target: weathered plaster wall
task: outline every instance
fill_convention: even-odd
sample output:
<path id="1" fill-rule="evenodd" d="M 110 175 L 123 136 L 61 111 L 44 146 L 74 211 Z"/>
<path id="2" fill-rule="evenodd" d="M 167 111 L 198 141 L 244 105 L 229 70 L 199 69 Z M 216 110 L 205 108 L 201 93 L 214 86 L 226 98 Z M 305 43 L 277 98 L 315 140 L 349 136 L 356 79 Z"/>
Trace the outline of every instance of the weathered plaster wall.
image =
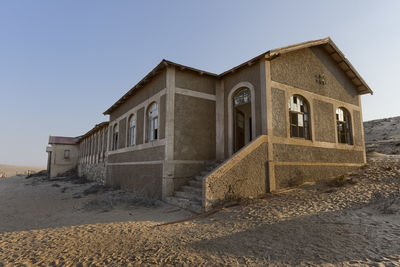
<path id="1" fill-rule="evenodd" d="M 133 191 L 139 194 L 142 194 L 148 197 L 153 198 L 161 199 L 162 195 L 162 178 L 163 164 L 140 164 L 136 165 L 107 165 L 107 174 L 106 185 L 111 186 L 119 186 L 124 189 Z"/>
<path id="2" fill-rule="evenodd" d="M 176 87 L 185 89 L 189 89 L 195 91 L 203 93 L 211 94 L 215 95 L 216 85 L 216 79 L 217 78 L 206 75 L 199 75 L 198 73 L 191 71 L 184 71 L 177 69 L 175 73 L 176 77 L 175 79 Z"/>
<path id="3" fill-rule="evenodd" d="M 267 193 L 268 175 L 268 153 L 267 136 L 261 134 L 257 139 L 250 143 L 208 176 L 203 179 L 203 187 L 204 201 L 203 205 L 207 211 L 214 206 L 228 200 L 243 198 L 254 197 Z"/>
<path id="4" fill-rule="evenodd" d="M 158 147 L 154 147 L 143 149 L 126 152 L 109 154 L 108 157 L 108 161 L 109 163 L 130 162 L 142 162 L 147 161 L 164 160 L 165 148 L 164 146 L 156 146 Z"/>
<path id="5" fill-rule="evenodd" d="M 126 146 L 127 136 L 127 127 L 126 122 L 127 124 L 127 119 L 126 117 L 120 120 L 119 121 L 119 135 L 118 144 L 118 148 L 124 148 Z"/>
<path id="6" fill-rule="evenodd" d="M 339 176 L 341 175 L 359 168 L 360 167 L 354 166 L 325 166 L 317 165 L 313 166 L 309 165 L 276 165 L 275 170 L 276 188 L 279 189 L 299 185 L 304 182 L 316 181 L 330 178 Z"/>
<path id="7" fill-rule="evenodd" d="M 141 88 L 138 89 L 126 100 L 127 101 L 117 108 L 117 109 L 110 113 L 110 122 L 114 120 L 130 110 L 132 108 L 143 102 L 149 98 L 156 94 L 166 87 L 166 71 L 164 70 L 155 76 L 146 84 Z"/>
<path id="8" fill-rule="evenodd" d="M 325 96 L 348 103 L 359 105 L 358 96 L 355 86 L 323 48 L 319 47 L 308 48 L 281 55 L 271 61 L 271 80 L 299 88 L 307 91 Z M 324 86 L 316 81 L 316 75 L 320 74 L 324 74 L 326 83 Z"/>
<path id="9" fill-rule="evenodd" d="M 77 145 L 68 145 L 55 144 L 51 145 L 51 157 L 50 178 L 58 177 L 57 176 L 77 166 L 79 153 L 79 146 Z M 70 151 L 70 155 L 69 159 L 64 158 L 64 153 L 65 149 Z"/>
<path id="10" fill-rule="evenodd" d="M 261 86 L 260 75 L 260 63 L 257 63 L 250 66 L 245 67 L 235 72 L 225 75 L 222 79 L 224 86 L 224 129 L 225 143 L 224 147 L 225 151 L 225 157 L 229 157 L 228 140 L 228 127 L 233 127 L 232 125 L 228 125 L 228 101 L 232 101 L 232 99 L 228 99 L 228 96 L 232 88 L 236 85 L 241 82 L 250 82 L 254 87 L 255 93 L 255 97 L 256 101 L 251 105 L 255 104 L 256 118 L 251 119 L 255 124 L 255 130 L 256 136 L 261 135 L 261 91 L 260 84 Z"/>
<path id="11" fill-rule="evenodd" d="M 211 160 L 215 159 L 216 138 L 215 107 L 215 101 L 194 97 L 179 94 L 175 94 L 175 122 L 174 135 L 174 159 L 179 160 Z"/>
<path id="12" fill-rule="evenodd" d="M 309 162 L 332 163 L 363 163 L 363 151 L 352 150 L 348 149 L 337 149 L 318 147 L 311 146 L 291 145 L 275 143 L 273 145 L 273 156 L 275 161 L 282 162 Z"/>
<path id="13" fill-rule="evenodd" d="M 287 136 L 286 121 L 286 112 L 287 106 L 285 96 L 285 91 L 276 88 L 272 88 L 271 90 L 272 106 L 273 115 L 272 113 L 273 136 L 280 136 L 285 137 Z"/>
<path id="14" fill-rule="evenodd" d="M 363 125 L 361 119 L 361 112 L 356 110 L 354 110 L 353 113 L 353 122 L 354 128 L 353 126 L 354 136 L 354 144 L 359 146 L 364 145 L 362 135 L 362 129 Z"/>
<path id="15" fill-rule="evenodd" d="M 136 127 L 136 144 L 143 144 L 144 136 L 144 127 L 145 113 L 144 108 L 142 108 L 138 110 L 136 115 L 137 117 L 137 121 L 136 122 L 138 126 Z M 140 128 L 139 126 L 140 124 L 141 126 Z"/>
<path id="16" fill-rule="evenodd" d="M 334 143 L 336 142 L 335 133 L 336 129 L 335 120 L 335 111 L 332 103 L 325 102 L 320 100 L 314 99 L 313 102 L 314 109 L 312 115 L 313 125 L 315 125 L 314 132 L 316 141 L 322 141 Z"/>
<path id="17" fill-rule="evenodd" d="M 166 122 L 166 95 L 162 95 L 160 98 L 159 111 L 160 120 L 159 131 L 159 137 L 160 139 L 164 139 L 165 138 Z"/>

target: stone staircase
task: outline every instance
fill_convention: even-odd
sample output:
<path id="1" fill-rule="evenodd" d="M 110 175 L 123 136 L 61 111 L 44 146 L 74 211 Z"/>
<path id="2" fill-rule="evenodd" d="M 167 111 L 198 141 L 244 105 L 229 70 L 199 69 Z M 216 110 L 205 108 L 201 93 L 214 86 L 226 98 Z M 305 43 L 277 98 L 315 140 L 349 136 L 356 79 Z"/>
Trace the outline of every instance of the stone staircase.
<path id="1" fill-rule="evenodd" d="M 203 190 L 202 186 L 203 178 L 213 171 L 214 169 L 222 163 L 222 161 L 214 161 L 206 164 L 205 168 L 198 174 L 192 177 L 185 185 L 181 186 L 178 190 L 174 192 L 174 195 L 166 198 L 166 202 L 173 205 L 189 210 L 196 213 L 202 213 L 204 209 L 202 205 L 203 197 Z"/>

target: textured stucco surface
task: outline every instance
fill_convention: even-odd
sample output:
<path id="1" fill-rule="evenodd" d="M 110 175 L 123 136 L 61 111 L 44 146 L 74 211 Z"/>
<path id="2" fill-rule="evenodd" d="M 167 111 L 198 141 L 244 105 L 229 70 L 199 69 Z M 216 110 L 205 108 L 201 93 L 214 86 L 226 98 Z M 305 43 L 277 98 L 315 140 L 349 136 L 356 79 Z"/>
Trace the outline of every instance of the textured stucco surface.
<path id="1" fill-rule="evenodd" d="M 242 198 L 255 197 L 266 193 L 268 181 L 267 183 L 268 171 L 267 165 L 268 155 L 268 147 L 267 142 L 256 142 L 261 140 L 257 139 L 254 143 L 246 147 L 237 154 L 231 159 L 226 162 L 219 168 L 203 180 L 203 187 L 205 199 L 205 207 L 208 209 L 225 201 Z"/>
<path id="2" fill-rule="evenodd" d="M 174 159 L 181 160 L 211 160 L 215 159 L 216 140 L 215 101 L 208 100 L 184 95 L 176 94 L 175 97 L 175 117 L 174 140 Z"/>
<path id="3" fill-rule="evenodd" d="M 255 103 L 251 103 L 255 106 L 255 114 L 256 118 L 252 118 L 252 120 L 255 125 L 256 136 L 261 134 L 261 94 L 260 67 L 260 63 L 249 66 L 245 67 L 241 69 L 236 72 L 228 74 L 223 77 L 224 87 L 224 129 L 225 143 L 224 147 L 225 151 L 225 157 L 229 157 L 228 142 L 228 127 L 233 127 L 232 125 L 228 125 L 228 101 L 232 101 L 232 99 L 228 99 L 229 94 L 232 88 L 241 82 L 247 82 L 251 83 L 254 87 L 255 93 Z"/>
<path id="4" fill-rule="evenodd" d="M 177 69 L 176 68 L 175 75 L 175 79 L 176 87 L 193 90 L 194 91 L 215 95 L 216 85 L 217 78 L 206 75 L 201 75 L 196 72 L 190 71 L 184 71 Z"/>
<path id="5" fill-rule="evenodd" d="M 165 150 L 165 146 L 157 146 L 159 147 L 155 147 L 126 152 L 111 154 L 108 157 L 108 161 L 109 163 L 130 162 L 153 161 L 158 160 L 163 160 L 164 158 Z"/>
<path id="6" fill-rule="evenodd" d="M 107 166 L 107 174 L 106 185 L 111 186 L 119 186 L 124 189 L 133 191 L 144 195 L 148 197 L 154 198 L 161 199 L 162 195 L 162 176 L 163 164 L 144 164 L 142 165 L 112 165 Z"/>
<path id="7" fill-rule="evenodd" d="M 50 178 L 53 178 L 60 174 L 61 174 L 77 166 L 79 153 L 79 146 L 77 145 L 68 145 L 54 144 L 50 147 L 52 147 L 51 157 Z M 70 150 L 70 158 L 65 160 L 64 155 L 64 151 L 66 150 Z"/>
<path id="8" fill-rule="evenodd" d="M 307 146 L 303 146 L 282 144 L 275 143 L 273 146 L 273 153 L 275 161 L 289 162 L 315 162 L 338 163 L 364 163 L 363 155 L 363 151 L 340 149 L 327 148 Z"/>
<path id="9" fill-rule="evenodd" d="M 362 129 L 363 125 L 361 121 L 361 114 L 359 111 L 355 110 L 353 112 L 353 117 L 354 129 L 352 129 L 354 133 L 354 144 L 360 146 L 365 144 L 363 144 L 362 135 Z"/>
<path id="10" fill-rule="evenodd" d="M 136 126 L 137 124 L 136 133 L 136 144 L 141 144 L 143 143 L 144 133 L 144 108 L 142 108 L 137 111 L 137 117 Z"/>
<path id="11" fill-rule="evenodd" d="M 119 120 L 119 131 L 118 148 L 124 148 L 126 146 L 127 132 L 126 126 L 127 118 L 122 118 L 124 119 Z"/>
<path id="12" fill-rule="evenodd" d="M 336 142 L 335 131 L 336 131 L 335 124 L 335 112 L 332 104 L 321 100 L 313 99 L 313 105 L 314 109 L 312 114 L 313 116 L 312 120 L 313 120 L 315 139 L 317 141 L 322 141 L 334 143 Z"/>
<path id="13" fill-rule="evenodd" d="M 110 113 L 110 121 L 112 121 L 129 111 L 132 108 L 143 102 L 159 92 L 166 87 L 166 71 L 164 70 L 155 76 L 143 87 L 138 89 L 122 104 L 116 109 Z"/>
<path id="14" fill-rule="evenodd" d="M 309 182 L 321 180 L 339 176 L 348 172 L 358 169 L 360 167 L 348 166 L 322 166 L 288 165 L 275 165 L 275 170 L 276 188 L 279 189 L 298 185 L 304 182 Z"/>
<path id="15" fill-rule="evenodd" d="M 286 111 L 287 107 L 285 95 L 285 91 L 276 88 L 272 88 L 271 90 L 272 106 L 273 115 L 272 113 L 273 135 L 275 136 L 286 137 L 287 135 L 286 122 Z"/>
<path id="16" fill-rule="evenodd" d="M 313 48 L 308 48 L 281 55 L 271 61 L 271 80 L 299 88 L 314 93 L 329 97 L 337 100 L 356 105 L 359 105 L 358 97 L 356 89 L 351 81 L 323 48 L 317 47 Z M 318 83 L 315 76 L 320 74 L 324 74 L 326 83 L 325 85 Z"/>
<path id="17" fill-rule="evenodd" d="M 159 113 L 159 139 L 163 139 L 165 138 L 166 124 L 166 95 L 162 95 L 160 98 Z"/>

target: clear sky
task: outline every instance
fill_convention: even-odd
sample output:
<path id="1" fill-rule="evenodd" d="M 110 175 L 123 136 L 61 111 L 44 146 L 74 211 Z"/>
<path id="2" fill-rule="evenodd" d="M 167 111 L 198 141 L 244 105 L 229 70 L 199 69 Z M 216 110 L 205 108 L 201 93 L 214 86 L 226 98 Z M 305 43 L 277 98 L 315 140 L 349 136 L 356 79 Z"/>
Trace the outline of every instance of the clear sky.
<path id="1" fill-rule="evenodd" d="M 368 120 L 400 115 L 400 91 L 398 79 L 400 72 L 400 1 L 255 1 L 204 1 L 153 1 L 47 0 L 1 0 L 0 8 L 0 164 L 45 166 L 47 157 L 45 150 L 49 135 L 77 136 L 83 134 L 97 123 L 109 119 L 101 114 L 164 58 L 186 65 L 216 73 L 220 73 L 253 57 L 268 50 L 304 41 L 330 36 L 374 91 L 374 96 L 362 96 L 364 120 Z"/>

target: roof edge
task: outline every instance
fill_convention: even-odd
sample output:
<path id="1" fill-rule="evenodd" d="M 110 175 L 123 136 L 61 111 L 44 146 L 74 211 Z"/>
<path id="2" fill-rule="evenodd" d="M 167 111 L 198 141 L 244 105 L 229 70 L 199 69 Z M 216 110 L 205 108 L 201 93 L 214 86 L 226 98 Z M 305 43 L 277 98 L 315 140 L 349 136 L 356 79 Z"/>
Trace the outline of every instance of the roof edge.
<path id="1" fill-rule="evenodd" d="M 102 114 L 108 115 L 123 103 L 137 89 L 141 87 L 148 82 L 151 78 L 157 74 L 167 66 L 174 66 L 179 68 L 182 70 L 188 70 L 196 72 L 202 75 L 208 75 L 216 78 L 220 78 L 241 68 L 247 66 L 251 66 L 256 61 L 262 58 L 269 60 L 271 60 L 280 55 L 301 49 L 322 45 L 330 45 L 341 58 L 365 88 L 364 90 L 359 90 L 359 94 L 373 94 L 373 92 L 365 81 L 332 40 L 329 36 L 324 38 L 299 43 L 270 50 L 267 51 L 249 60 L 226 71 L 218 75 L 213 73 L 183 65 L 164 59 L 133 87 Z"/>
<path id="2" fill-rule="evenodd" d="M 89 136 L 93 133 L 97 131 L 99 129 L 104 128 L 102 127 L 106 127 L 110 124 L 109 123 L 108 121 L 103 121 L 105 122 L 102 122 L 98 124 L 97 124 L 91 129 L 87 132 L 81 136 L 79 138 L 78 143 L 82 141 L 85 138 Z"/>

